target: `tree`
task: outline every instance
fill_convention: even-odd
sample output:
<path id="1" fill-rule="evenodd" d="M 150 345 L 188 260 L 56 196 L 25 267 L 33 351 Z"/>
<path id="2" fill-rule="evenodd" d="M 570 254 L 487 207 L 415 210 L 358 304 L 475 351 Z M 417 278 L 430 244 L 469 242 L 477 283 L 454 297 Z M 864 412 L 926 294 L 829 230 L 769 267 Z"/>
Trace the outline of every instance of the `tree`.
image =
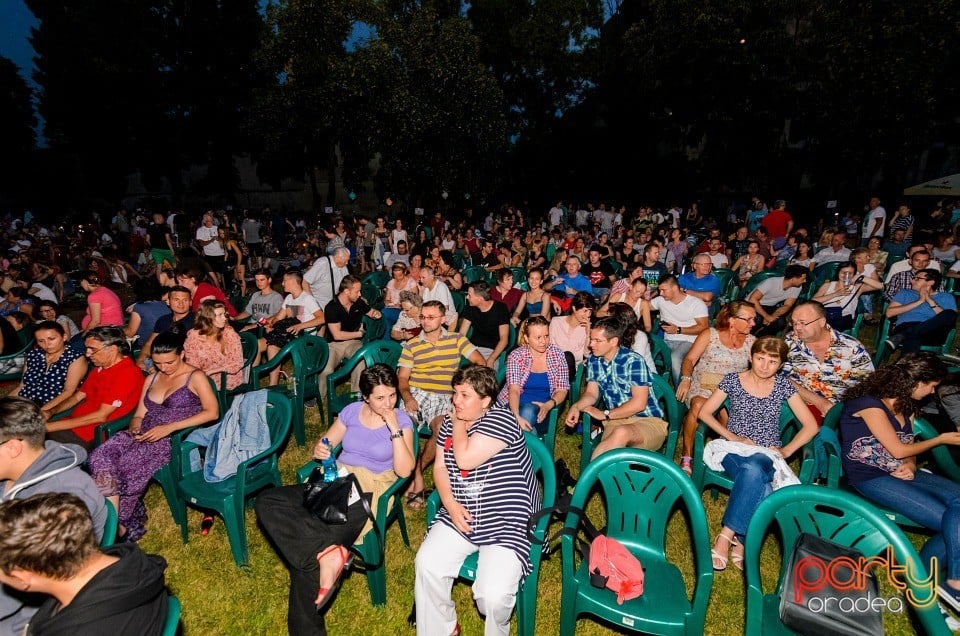
<path id="1" fill-rule="evenodd" d="M 0 56 L 0 138 L 4 139 L 4 151 L 0 156 L 0 198 L 9 197 L 25 194 L 25 184 L 29 181 L 32 158 L 36 144 L 35 128 L 37 124 L 32 102 L 32 92 L 20 74 L 20 69 L 8 58 Z"/>

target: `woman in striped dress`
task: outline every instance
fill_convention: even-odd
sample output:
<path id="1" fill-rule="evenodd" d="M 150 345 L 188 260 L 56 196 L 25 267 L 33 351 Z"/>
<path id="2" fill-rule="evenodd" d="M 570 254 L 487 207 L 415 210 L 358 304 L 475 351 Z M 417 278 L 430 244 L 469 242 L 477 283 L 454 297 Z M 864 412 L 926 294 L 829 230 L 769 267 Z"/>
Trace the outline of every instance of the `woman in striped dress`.
<path id="1" fill-rule="evenodd" d="M 498 387 L 494 370 L 473 364 L 453 375 L 453 412 L 444 417 L 437 439 L 438 450 L 434 471 L 435 484 L 443 504 L 417 554 L 415 592 L 418 636 L 460 634 L 451 594 L 452 584 L 467 556 L 479 551 L 478 564 L 473 592 L 477 606 L 486 619 L 485 635 L 507 634 L 520 580 L 531 568 L 528 556 L 530 545 L 526 535 L 525 521 L 542 506 L 531 458 L 514 414 L 507 408 L 494 408 Z"/>

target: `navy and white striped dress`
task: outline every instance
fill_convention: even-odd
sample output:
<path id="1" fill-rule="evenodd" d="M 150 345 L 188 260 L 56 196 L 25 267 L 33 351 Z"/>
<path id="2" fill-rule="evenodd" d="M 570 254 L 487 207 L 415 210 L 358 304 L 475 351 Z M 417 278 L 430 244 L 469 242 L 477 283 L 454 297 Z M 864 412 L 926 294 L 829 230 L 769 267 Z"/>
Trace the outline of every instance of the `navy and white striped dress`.
<path id="1" fill-rule="evenodd" d="M 535 477 L 531 456 L 525 445 L 521 430 L 513 413 L 507 408 L 495 408 L 488 411 L 468 429 L 468 436 L 480 434 L 499 440 L 507 444 L 506 448 L 475 469 L 467 471 L 457 469 L 452 446 L 452 422 L 449 415 L 445 416 L 438 434 L 438 451 L 443 454 L 453 496 L 472 515 L 471 532 L 465 535 L 454 526 L 446 509 L 442 508 L 434 520 L 453 529 L 474 545 L 496 545 L 513 550 L 523 565 L 524 576 L 530 572 L 529 552 L 530 544 L 526 535 L 526 524 L 531 514 L 541 508 L 541 497 Z"/>

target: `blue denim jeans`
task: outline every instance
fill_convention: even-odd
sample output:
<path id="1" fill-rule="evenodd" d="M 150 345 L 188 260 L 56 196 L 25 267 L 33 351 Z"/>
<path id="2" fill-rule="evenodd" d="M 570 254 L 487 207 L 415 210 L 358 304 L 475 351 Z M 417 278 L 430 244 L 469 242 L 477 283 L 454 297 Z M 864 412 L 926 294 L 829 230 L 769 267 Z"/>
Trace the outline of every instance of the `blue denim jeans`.
<path id="1" fill-rule="evenodd" d="M 534 428 L 539 436 L 544 435 L 547 431 L 549 418 L 545 417 L 543 421 L 538 423 L 536 419 L 539 413 L 539 407 L 531 402 L 521 404 L 519 410 L 520 416 L 528 421 Z"/>
<path id="2" fill-rule="evenodd" d="M 937 533 L 926 542 L 919 555 L 926 561 L 936 557 L 947 578 L 960 580 L 960 485 L 946 478 L 919 470 L 912 481 L 906 481 L 890 476 L 882 476 L 854 485 L 854 489 L 867 498 L 906 516 L 920 525 Z"/>
<path id="3" fill-rule="evenodd" d="M 727 454 L 721 462 L 724 470 L 734 482 L 722 521 L 723 525 L 732 529 L 739 540 L 743 540 L 753 514 L 762 500 L 772 492 L 772 481 L 774 472 L 772 459 L 762 454 L 746 456 Z"/>
<path id="4" fill-rule="evenodd" d="M 679 381 L 683 359 L 692 347 L 694 341 L 676 340 L 665 340 L 666 344 L 671 351 L 671 375 L 676 386 Z M 653 370 L 654 374 L 657 371 Z"/>

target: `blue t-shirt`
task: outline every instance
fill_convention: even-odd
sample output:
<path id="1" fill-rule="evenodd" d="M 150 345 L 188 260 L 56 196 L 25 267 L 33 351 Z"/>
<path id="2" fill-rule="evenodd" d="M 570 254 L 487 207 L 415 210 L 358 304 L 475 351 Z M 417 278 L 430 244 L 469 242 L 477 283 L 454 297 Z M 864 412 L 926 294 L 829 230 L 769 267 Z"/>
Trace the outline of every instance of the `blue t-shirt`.
<path id="1" fill-rule="evenodd" d="M 936 313 L 926 302 L 896 317 L 897 324 L 901 324 L 926 321 L 934 317 Z M 951 310 L 956 311 L 957 307 L 955 298 L 951 293 L 943 292 L 932 294 L 933 301 L 945 310 Z M 900 290 L 891 301 L 904 305 L 912 303 L 918 300 L 920 296 L 917 292 L 911 289 Z"/>
<path id="2" fill-rule="evenodd" d="M 171 315 L 171 311 L 167 304 L 161 301 L 149 301 L 145 302 L 137 303 L 133 306 L 133 312 L 137 313 L 140 317 L 141 321 L 137 331 L 138 342 L 141 347 L 153 332 L 158 319 L 164 316 Z"/>
<path id="3" fill-rule="evenodd" d="M 559 281 L 553 289 L 557 290 L 566 291 L 565 288 L 569 287 L 573 289 L 577 292 L 584 292 L 593 293 L 593 287 L 588 278 L 579 273 L 574 278 L 566 274 L 557 277 Z"/>
<path id="4" fill-rule="evenodd" d="M 694 273 L 688 272 L 679 277 L 678 282 L 681 289 L 699 292 L 712 292 L 714 301 L 720 296 L 721 290 L 721 283 L 718 277 L 711 273 L 701 278 L 697 278 Z"/>

